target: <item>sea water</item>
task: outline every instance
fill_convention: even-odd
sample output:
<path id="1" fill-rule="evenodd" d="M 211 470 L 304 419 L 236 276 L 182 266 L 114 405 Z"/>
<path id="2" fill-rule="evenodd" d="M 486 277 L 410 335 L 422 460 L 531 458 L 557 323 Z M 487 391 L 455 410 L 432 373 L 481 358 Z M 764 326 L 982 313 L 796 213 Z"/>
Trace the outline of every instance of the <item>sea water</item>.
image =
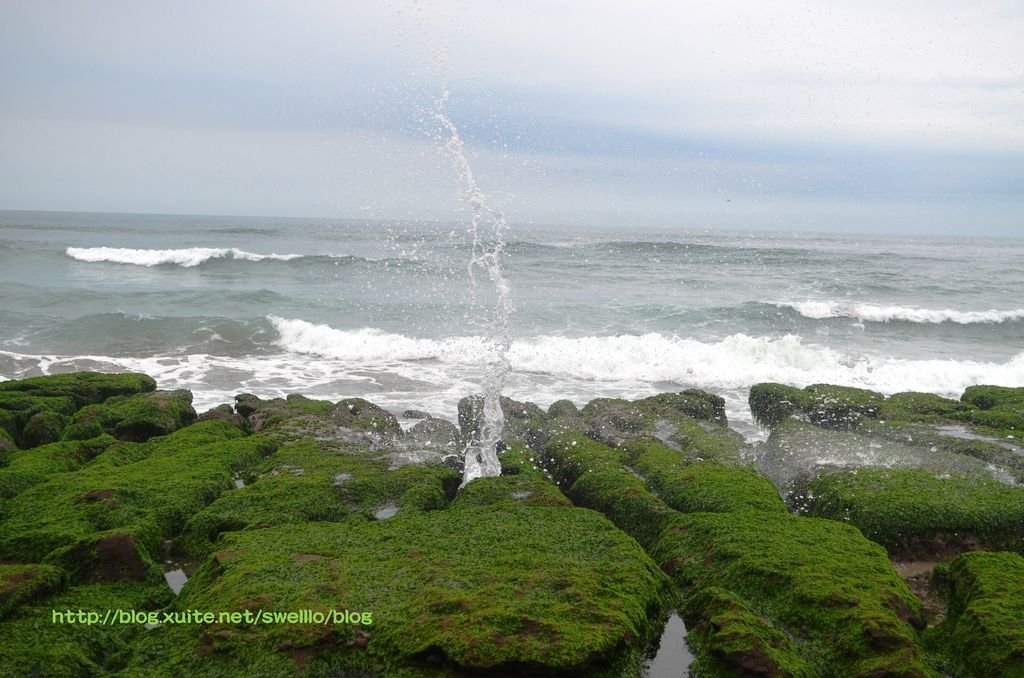
<path id="1" fill-rule="evenodd" d="M 26 212 L 0 212 L 0 378 L 9 379 L 78 369 L 146 371 L 163 388 L 191 388 L 200 412 L 247 391 L 267 398 L 297 392 L 320 398 L 364 397 L 396 412 L 414 408 L 454 420 L 458 399 L 481 391 L 495 347 L 480 319 L 480 307 L 495 309 L 494 285 L 471 286 L 467 263 L 479 249 L 464 223 Z M 730 423 L 752 438 L 760 435 L 746 408 L 747 389 L 755 382 L 775 381 L 798 385 L 826 382 L 894 392 L 916 390 L 957 397 L 970 383 L 1024 386 L 1024 240 L 711 231 L 666 222 L 661 228 L 595 228 L 580 224 L 513 224 L 503 251 L 505 282 L 515 290 L 503 394 L 545 406 L 563 397 L 580 404 L 599 396 L 636 397 L 697 386 L 725 396 Z"/>

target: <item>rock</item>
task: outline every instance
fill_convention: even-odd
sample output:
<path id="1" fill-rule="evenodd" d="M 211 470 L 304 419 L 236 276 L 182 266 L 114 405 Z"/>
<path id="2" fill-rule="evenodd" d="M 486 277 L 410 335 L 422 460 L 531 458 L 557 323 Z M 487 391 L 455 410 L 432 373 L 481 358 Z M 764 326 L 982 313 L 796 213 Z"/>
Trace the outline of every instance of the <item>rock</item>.
<path id="1" fill-rule="evenodd" d="M 550 405 L 547 414 L 552 418 L 569 417 L 573 417 L 578 415 L 579 411 L 576 405 L 571 400 L 558 400 Z"/>
<path id="2" fill-rule="evenodd" d="M 461 434 L 457 426 L 448 421 L 427 416 L 411 428 L 407 436 L 413 443 L 439 449 L 454 448 L 461 447 Z"/>
<path id="3" fill-rule="evenodd" d="M 426 419 L 432 416 L 428 413 L 421 410 L 417 410 L 409 409 L 411 410 L 406 410 L 401 413 L 401 417 L 405 419 Z"/>
<path id="4" fill-rule="evenodd" d="M 1016 553 L 964 553 L 942 570 L 941 577 L 945 579 L 949 606 L 949 617 L 932 635 L 957 675 L 984 676 L 1015 676 L 1024 673 L 1024 559 Z"/>
<path id="5" fill-rule="evenodd" d="M 61 437 L 65 427 L 70 420 L 67 416 L 55 411 L 45 410 L 31 416 L 23 427 L 22 434 L 23 447 L 27 449 L 58 441 Z"/>
<path id="6" fill-rule="evenodd" d="M 198 418 L 191 405 L 192 393 L 186 390 L 156 391 L 139 395 L 114 397 L 100 404 L 89 405 L 77 411 L 64 432 L 63 438 L 67 440 L 83 440 L 105 433 L 113 434 L 119 440 L 131 442 L 143 442 L 153 437 L 166 435 L 190 424 Z"/>
<path id="7" fill-rule="evenodd" d="M 982 549 L 1010 549 L 1024 551 L 1024 489 L 1003 484 L 990 478 L 952 474 L 937 475 L 921 469 L 860 469 L 855 471 L 823 473 L 810 482 L 804 513 L 846 521 L 857 527 L 869 538 L 885 546 L 893 557 L 903 560 L 949 560 L 960 551 Z"/>
<path id="8" fill-rule="evenodd" d="M 240 414 L 235 412 L 230 405 L 222 404 L 199 415 L 197 421 L 206 421 L 215 419 L 227 421 L 244 431 L 249 431 L 249 424 L 247 419 Z"/>

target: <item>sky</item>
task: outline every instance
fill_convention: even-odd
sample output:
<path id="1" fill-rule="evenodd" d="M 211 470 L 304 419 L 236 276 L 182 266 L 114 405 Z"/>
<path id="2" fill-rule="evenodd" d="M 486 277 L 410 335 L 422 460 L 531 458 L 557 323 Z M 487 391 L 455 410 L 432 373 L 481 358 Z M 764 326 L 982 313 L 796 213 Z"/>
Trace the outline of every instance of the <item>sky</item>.
<path id="1" fill-rule="evenodd" d="M 53 210 L 437 220 L 464 219 L 458 179 L 437 114 L 445 90 L 444 112 L 459 131 L 478 188 L 515 223 L 1024 236 L 1024 5 L 1018 1 L 873 0 L 682 3 L 677 1 L 429 0 L 402 2 L 288 1 L 0 0 L 0 209 Z"/>

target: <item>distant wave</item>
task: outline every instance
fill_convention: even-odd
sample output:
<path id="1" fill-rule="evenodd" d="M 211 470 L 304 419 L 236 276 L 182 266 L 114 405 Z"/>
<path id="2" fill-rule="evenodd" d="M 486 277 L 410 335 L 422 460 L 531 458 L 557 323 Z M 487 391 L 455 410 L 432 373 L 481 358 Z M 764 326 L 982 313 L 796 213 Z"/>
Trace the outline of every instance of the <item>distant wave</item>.
<path id="1" fill-rule="evenodd" d="M 212 259 L 228 258 L 253 262 L 265 260 L 288 261 L 304 257 L 300 254 L 258 254 L 235 248 L 198 248 L 172 249 L 142 249 L 99 247 L 84 248 L 68 247 L 65 251 L 66 255 L 77 260 L 87 262 L 106 262 L 150 267 L 161 265 L 176 265 L 188 268 L 198 266 Z"/>
<path id="2" fill-rule="evenodd" d="M 816 301 L 810 300 L 802 302 L 772 302 L 776 307 L 793 309 L 802 316 L 813 319 L 839 318 L 844 317 L 871 322 L 882 322 L 902 321 L 914 323 L 937 324 L 948 322 L 960 324 L 988 324 L 1010 322 L 1024 320 L 1024 309 L 972 311 L 959 311 L 948 309 L 933 309 L 899 306 L 886 306 L 864 303 L 856 303 L 833 301 Z"/>
<path id="3" fill-rule="evenodd" d="M 1024 384 L 1024 351 L 1005 363 L 981 362 L 965 360 L 910 360 L 887 357 L 851 356 L 820 345 L 806 344 L 797 336 L 761 337 L 735 334 L 715 343 L 655 333 L 641 335 L 566 337 L 545 335 L 514 340 L 509 354 L 513 371 L 549 375 L 565 379 L 605 382 L 672 382 L 714 389 L 742 389 L 759 382 L 771 381 L 802 385 L 825 382 L 863 387 L 888 392 L 914 390 L 958 396 L 966 386 L 979 383 L 1014 385 Z M 287 351 L 357 364 L 378 363 L 435 360 L 446 365 L 472 365 L 487 357 L 486 345 L 481 337 L 463 336 L 440 339 L 420 339 L 375 329 L 339 330 L 325 325 L 270 316 L 269 320 L 279 334 L 276 344 Z"/>

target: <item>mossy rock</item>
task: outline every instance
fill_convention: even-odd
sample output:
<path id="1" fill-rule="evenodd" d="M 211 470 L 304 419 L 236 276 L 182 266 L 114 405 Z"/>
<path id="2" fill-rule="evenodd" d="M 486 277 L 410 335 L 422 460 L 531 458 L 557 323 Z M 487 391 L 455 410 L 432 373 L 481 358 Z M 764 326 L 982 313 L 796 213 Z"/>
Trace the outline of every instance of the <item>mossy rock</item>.
<path id="1" fill-rule="evenodd" d="M 61 589 L 66 581 L 65 573 L 59 568 L 50 565 L 32 564 L 0 564 L 0 620 L 10 615 L 17 607 L 34 599 Z"/>
<path id="2" fill-rule="evenodd" d="M 309 523 L 229 534 L 175 602 L 174 609 L 295 611 L 351 610 L 369 613 L 371 622 L 358 625 L 216 625 L 205 628 L 165 626 L 150 633 L 134 650 L 128 674 L 222 675 L 229 673 L 285 675 L 301 662 L 324 660 L 325 655 L 360 656 L 379 675 L 401 675 L 402 667 L 438 671 L 572 671 L 594 674 L 625 653 L 639 660 L 639 650 L 653 630 L 652 622 L 674 599 L 670 582 L 631 539 L 617 531 L 601 515 L 581 509 L 536 506 L 468 507 L 408 515 L 356 526 L 333 523 Z"/>
<path id="3" fill-rule="evenodd" d="M 72 399 L 76 409 L 89 404 L 98 403 L 114 396 L 131 395 L 156 390 L 156 381 L 147 375 L 139 373 L 106 374 L 91 372 L 76 372 L 67 374 L 52 375 L 0 382 L 0 392 L 18 393 L 38 397 L 68 397 Z"/>
<path id="4" fill-rule="evenodd" d="M 751 411 L 756 421 L 764 427 L 773 428 L 794 413 L 800 413 L 810 421 L 825 428 L 837 430 L 851 430 L 857 428 L 864 419 L 876 419 L 882 410 L 885 399 L 881 393 L 863 389 L 825 384 L 817 384 L 801 389 L 774 383 L 760 383 L 751 388 L 749 400 Z"/>
<path id="5" fill-rule="evenodd" d="M 935 394 L 915 392 L 900 392 L 887 397 L 877 418 L 886 420 L 940 422 L 957 420 L 963 413 L 973 409 L 970 405 L 960 401 L 941 397 Z"/>
<path id="6" fill-rule="evenodd" d="M 190 517 L 232 486 L 232 476 L 254 467 L 274 449 L 273 442 L 257 437 L 245 438 L 240 430 L 223 421 L 210 421 L 191 426 L 146 443 L 113 445 L 79 470 L 53 475 L 46 481 L 29 488 L 6 502 L 0 522 L 0 558 L 24 562 L 38 562 L 59 550 L 93 542 L 98 534 L 113 530 L 126 531 L 148 557 L 157 558 L 163 540 L 179 531 Z"/>
<path id="7" fill-rule="evenodd" d="M 547 411 L 548 416 L 553 418 L 570 417 L 574 417 L 579 414 L 579 410 L 575 404 L 571 401 L 566 399 L 562 399 L 554 402 L 550 405 Z"/>
<path id="8" fill-rule="evenodd" d="M 649 482 L 660 498 L 673 509 L 683 512 L 729 512 L 751 510 L 787 512 L 786 506 L 772 482 L 752 468 L 713 461 L 698 461 L 692 456 L 670 449 L 659 443 L 648 439 L 627 444 L 624 449 L 630 461 L 630 466 Z"/>
<path id="9" fill-rule="evenodd" d="M 187 390 L 159 391 L 131 396 L 113 397 L 101 404 L 89 405 L 78 411 L 64 433 L 64 440 L 88 439 L 104 433 L 110 433 L 120 440 L 132 442 L 143 442 L 153 437 L 165 435 L 194 422 L 197 416 L 191 404 L 193 395 Z"/>
<path id="10" fill-rule="evenodd" d="M 17 608 L 11 617 L 0 623 L 0 663 L 6 676 L 43 676 L 59 678 L 73 678 L 110 675 L 119 671 L 133 642 L 149 632 L 139 623 L 103 624 L 108 610 L 156 611 L 168 603 L 172 595 L 170 589 L 162 583 L 105 583 L 77 586 L 48 597 L 36 599 Z M 68 614 L 80 612 L 99 614 L 91 623 L 68 622 Z"/>
<path id="11" fill-rule="evenodd" d="M 25 424 L 21 431 L 22 448 L 27 449 L 59 441 L 64 430 L 70 420 L 68 416 L 55 411 L 45 410 L 32 415 Z"/>
<path id="12" fill-rule="evenodd" d="M 280 441 L 319 437 L 321 433 L 341 427 L 350 430 L 389 439 L 401 435 L 401 427 L 394 415 L 362 398 L 349 398 L 335 403 L 328 401 L 311 399 L 297 394 L 290 395 L 285 399 L 262 400 L 251 394 L 240 394 L 236 399 L 235 412 L 245 417 L 252 431 L 273 430 Z"/>
<path id="13" fill-rule="evenodd" d="M 972 404 L 982 410 L 988 410 L 998 407 L 1011 407 L 1024 408 L 1024 388 L 1020 388 L 983 385 L 975 385 L 967 388 L 961 398 L 963 402 Z"/>
<path id="14" fill-rule="evenodd" d="M 12 453 L 6 466 L 0 469 L 0 498 L 10 498 L 27 489 L 44 481 L 53 474 L 76 470 L 108 448 L 116 440 L 111 436 L 104 434 L 92 439 L 83 441 L 64 441 Z"/>
<path id="15" fill-rule="evenodd" d="M 869 538 L 883 545 L 893 554 L 900 557 L 942 557 L 965 549 L 988 548 L 1005 549 L 1024 552 L 1024 489 L 1009 486 L 981 476 L 953 474 L 938 476 L 928 471 L 916 469 L 861 469 L 854 471 L 823 473 L 811 482 L 805 513 L 848 522 L 857 527 Z"/>
<path id="16" fill-rule="evenodd" d="M 571 507 L 572 503 L 547 476 L 545 472 L 539 467 L 540 459 L 534 452 L 519 444 L 498 455 L 502 466 L 502 476 L 475 479 L 460 490 L 452 505 L 456 508 L 493 506 L 540 506 Z"/>
<path id="17" fill-rule="evenodd" d="M 517 443 L 538 447 L 551 436 L 552 420 L 547 413 L 534 403 L 517 401 L 505 396 L 500 396 L 499 403 L 504 419 L 502 439 L 506 445 Z M 484 419 L 484 397 L 480 395 L 472 395 L 461 399 L 458 404 L 458 422 L 463 441 L 471 441 L 479 438 Z"/>
<path id="18" fill-rule="evenodd" d="M 384 506 L 393 506 L 396 514 L 444 508 L 459 484 L 459 476 L 448 468 L 436 465 L 424 467 L 412 465 L 390 470 L 388 462 L 345 451 L 322 447 L 312 440 L 282 446 L 248 475 L 245 486 L 222 494 L 214 501 L 190 518 L 176 544 L 180 551 L 193 556 L 205 556 L 219 535 L 226 532 L 316 521 L 366 522 L 375 519 L 375 513 Z"/>
<path id="19" fill-rule="evenodd" d="M 1024 676 L 1024 557 L 1011 553 L 972 552 L 959 555 L 943 572 L 948 600 L 948 619 L 934 631 L 934 643 L 947 659 L 951 675 L 969 677 L 1006 676 Z"/>
<path id="20" fill-rule="evenodd" d="M 864 538 L 855 528 L 830 521 L 771 512 L 751 511 L 739 513 L 679 513 L 650 553 L 684 590 L 685 611 L 699 658 L 694 670 L 697 675 L 732 675 L 736 673 L 815 676 L 885 675 L 920 676 L 933 675 L 920 651 L 916 628 L 924 627 L 920 603 L 890 564 L 884 550 Z"/>
<path id="21" fill-rule="evenodd" d="M 618 527 L 647 548 L 653 545 L 675 513 L 662 500 L 650 494 L 644 480 L 623 466 L 627 456 L 623 451 L 604 445 L 578 433 L 564 433 L 549 442 L 544 451 L 545 465 L 574 504 L 600 511 Z"/>

